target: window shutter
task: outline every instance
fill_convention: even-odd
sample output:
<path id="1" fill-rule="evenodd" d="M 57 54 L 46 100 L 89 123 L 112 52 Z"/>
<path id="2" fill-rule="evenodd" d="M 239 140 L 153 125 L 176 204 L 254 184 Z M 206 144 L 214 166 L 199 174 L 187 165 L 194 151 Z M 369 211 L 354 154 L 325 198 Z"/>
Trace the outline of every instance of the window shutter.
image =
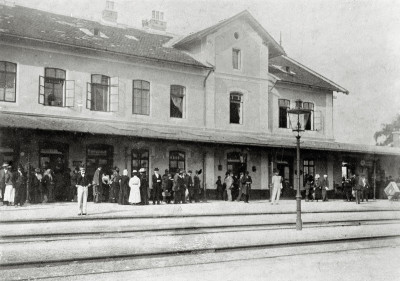
<path id="1" fill-rule="evenodd" d="M 38 103 L 44 105 L 45 101 L 45 87 L 44 82 L 45 80 L 43 76 L 39 76 L 39 88 Z"/>
<path id="2" fill-rule="evenodd" d="M 322 131 L 323 129 L 323 119 L 322 112 L 320 110 L 316 110 L 315 112 L 314 110 L 314 127 L 315 131 Z"/>
<path id="3" fill-rule="evenodd" d="M 75 81 L 73 80 L 66 80 L 66 84 L 65 99 L 65 107 L 74 107 L 75 93 Z"/>
<path id="4" fill-rule="evenodd" d="M 117 112 L 119 109 L 119 81 L 118 77 L 113 77 L 111 78 L 110 79 L 110 86 L 109 111 L 112 112 Z"/>
<path id="5" fill-rule="evenodd" d="M 91 110 L 92 94 L 91 90 L 92 88 L 92 84 L 89 82 L 87 82 L 87 95 L 86 104 L 86 108 Z"/>

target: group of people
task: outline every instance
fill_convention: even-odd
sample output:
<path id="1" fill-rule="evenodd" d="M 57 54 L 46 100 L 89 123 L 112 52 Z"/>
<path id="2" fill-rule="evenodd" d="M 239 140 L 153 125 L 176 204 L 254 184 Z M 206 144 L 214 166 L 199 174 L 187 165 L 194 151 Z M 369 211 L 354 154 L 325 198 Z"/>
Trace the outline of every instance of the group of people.
<path id="1" fill-rule="evenodd" d="M 56 199 L 54 194 L 55 187 L 55 179 L 51 169 L 45 169 L 43 174 L 39 168 L 34 169 L 34 174 L 28 174 L 25 170 L 22 165 L 18 165 L 15 170 L 9 163 L 4 163 L 0 170 L 0 190 L 1 188 L 0 198 L 3 202 L 3 205 L 12 206 L 23 206 L 28 198 L 30 203 L 41 203 L 52 202 Z M 28 177 L 31 183 L 29 191 L 27 193 L 27 185 Z"/>
<path id="2" fill-rule="evenodd" d="M 358 175 L 354 174 L 349 178 L 343 177 L 342 182 L 342 187 L 344 192 L 345 198 L 348 202 L 352 201 L 352 200 L 354 196 L 356 204 L 360 204 L 360 199 L 362 203 L 365 199 L 368 203 L 368 199 L 370 187 L 368 180 L 365 176 L 365 174 Z"/>
<path id="3" fill-rule="evenodd" d="M 251 191 L 252 179 L 248 171 L 244 172 L 240 172 L 238 177 L 234 176 L 233 171 L 227 171 L 225 175 L 224 181 L 221 180 L 221 176 L 218 176 L 216 183 L 217 196 L 217 200 L 232 201 L 239 201 L 243 199 L 244 203 L 249 203 L 250 191 Z"/>
<path id="4" fill-rule="evenodd" d="M 190 202 L 199 202 L 199 196 L 201 192 L 201 182 L 199 176 L 203 170 L 195 171 L 193 178 L 191 169 L 187 172 L 180 170 L 173 176 L 166 168 L 164 175 L 161 175 L 158 168 L 155 168 L 152 177 L 152 183 L 150 187 L 147 177 L 145 168 L 141 168 L 139 171 L 135 170 L 132 171 L 132 177 L 128 177 L 128 169 L 123 170 L 122 176 L 119 175 L 119 168 L 114 168 L 111 177 L 103 173 L 100 166 L 94 174 L 93 179 L 89 179 L 83 166 L 82 166 L 79 173 L 72 179 L 77 189 L 77 198 L 79 210 L 78 215 L 86 215 L 87 211 L 87 206 L 88 188 L 93 187 L 93 197 L 94 203 L 99 203 L 105 199 L 104 194 L 105 187 L 108 186 L 109 192 L 108 191 L 109 202 L 116 202 L 123 205 L 131 204 L 132 205 L 149 205 L 149 198 L 152 198 L 153 205 L 163 202 L 167 204 L 171 203 L 172 201 L 176 204 Z"/>

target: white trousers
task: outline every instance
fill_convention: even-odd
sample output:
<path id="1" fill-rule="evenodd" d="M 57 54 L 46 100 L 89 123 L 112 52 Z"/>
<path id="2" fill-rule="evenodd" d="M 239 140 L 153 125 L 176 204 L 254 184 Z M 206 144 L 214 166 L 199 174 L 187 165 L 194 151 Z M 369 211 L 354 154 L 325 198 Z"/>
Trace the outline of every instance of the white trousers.
<path id="1" fill-rule="evenodd" d="M 4 198 L 3 201 L 6 201 L 10 203 L 14 203 L 15 195 L 15 187 L 14 189 L 12 185 L 6 185 L 4 194 Z"/>
<path id="2" fill-rule="evenodd" d="M 231 189 L 226 189 L 228 200 L 228 201 L 232 201 L 232 196 Z"/>
<path id="3" fill-rule="evenodd" d="M 273 204 L 275 201 L 278 202 L 280 198 L 281 190 L 279 187 L 273 187 L 272 190 L 272 194 L 271 203 Z"/>
<path id="4" fill-rule="evenodd" d="M 87 213 L 87 203 L 88 191 L 88 187 L 86 186 L 78 186 L 77 191 L 77 199 L 79 211 L 81 213 Z"/>

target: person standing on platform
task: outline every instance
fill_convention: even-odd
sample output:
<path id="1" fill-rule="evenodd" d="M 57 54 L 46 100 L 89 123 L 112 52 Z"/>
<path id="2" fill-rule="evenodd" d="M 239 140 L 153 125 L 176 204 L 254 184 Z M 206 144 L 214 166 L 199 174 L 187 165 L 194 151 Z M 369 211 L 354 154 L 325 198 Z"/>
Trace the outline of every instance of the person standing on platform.
<path id="1" fill-rule="evenodd" d="M 190 169 L 187 174 L 186 174 L 184 178 L 185 178 L 185 184 L 186 188 L 188 191 L 188 199 L 191 204 L 193 200 L 194 202 L 194 188 L 192 176 L 191 177 L 192 172 Z M 185 198 L 186 200 L 186 195 Z"/>
<path id="2" fill-rule="evenodd" d="M 314 188 L 314 195 L 313 200 L 316 200 L 317 203 L 318 201 L 322 196 L 321 191 L 321 186 L 320 175 L 318 174 L 315 175 Z"/>
<path id="3" fill-rule="evenodd" d="M 360 204 L 360 195 L 362 187 L 362 182 L 360 181 L 360 177 L 354 174 L 352 177 L 351 182 L 355 197 L 356 204 Z"/>
<path id="4" fill-rule="evenodd" d="M 111 176 L 111 183 L 109 197 L 109 202 L 112 203 L 116 203 L 118 199 L 117 195 L 119 191 L 120 187 L 120 180 L 119 169 L 120 168 L 116 167 L 113 169 L 113 173 Z"/>
<path id="5" fill-rule="evenodd" d="M 362 188 L 360 194 L 361 192 L 361 201 L 363 202 L 365 197 L 366 202 L 368 202 L 369 189 L 369 185 L 368 181 L 365 176 L 366 175 L 362 174 L 360 180 L 361 180 Z"/>
<path id="6" fill-rule="evenodd" d="M 308 175 L 306 176 L 305 189 L 306 193 L 305 194 L 305 200 L 307 203 L 310 199 L 310 195 L 312 194 L 313 179 L 314 179 L 312 175 Z"/>
<path id="7" fill-rule="evenodd" d="M 26 198 L 26 178 L 25 174 L 21 165 L 19 165 L 16 173 L 14 174 L 15 176 L 14 180 L 15 184 L 15 206 L 23 206 L 25 202 Z"/>
<path id="8" fill-rule="evenodd" d="M 244 174 L 243 172 L 240 172 L 240 174 L 239 178 L 237 182 L 239 188 L 239 192 L 237 197 L 236 200 L 238 202 L 240 201 L 243 193 L 243 189 L 244 189 L 246 184 Z"/>
<path id="9" fill-rule="evenodd" d="M 225 179 L 226 189 L 227 195 L 227 199 L 228 201 L 232 201 L 232 190 L 234 182 L 233 177 L 233 173 L 230 171 L 228 171 L 228 175 Z"/>
<path id="10" fill-rule="evenodd" d="M 168 204 L 170 203 L 170 192 L 168 188 L 170 183 L 170 176 L 168 172 L 168 169 L 166 169 L 164 174 L 162 177 L 162 191 L 163 201 Z"/>
<path id="11" fill-rule="evenodd" d="M 0 198 L 3 202 L 3 206 L 4 204 L 4 200 L 5 184 L 5 173 L 6 167 L 9 165 L 6 163 L 4 163 L 0 169 Z"/>
<path id="12" fill-rule="evenodd" d="M 202 169 L 198 170 L 195 170 L 195 174 L 193 180 L 193 198 L 195 202 L 199 202 L 199 198 L 201 191 L 201 181 L 199 175 L 201 174 L 202 170 Z"/>
<path id="13" fill-rule="evenodd" d="M 182 203 L 186 203 L 185 198 L 185 182 L 183 174 L 184 170 L 180 170 L 178 174 L 177 172 L 174 177 L 174 204 Z"/>
<path id="14" fill-rule="evenodd" d="M 103 177 L 102 168 L 100 165 L 96 170 L 94 174 L 92 182 L 93 186 L 93 202 L 96 203 L 101 203 L 102 199 L 102 179 Z"/>
<path id="15" fill-rule="evenodd" d="M 5 188 L 3 204 L 5 204 L 8 206 L 12 206 L 14 205 L 15 195 L 15 191 L 13 179 L 13 174 L 11 171 L 11 166 L 7 165 L 9 166 L 5 167 L 5 174 L 4 178 L 5 184 Z"/>
<path id="16" fill-rule="evenodd" d="M 129 170 L 125 169 L 123 170 L 123 174 L 120 179 L 120 187 L 118 204 L 122 205 L 126 205 L 128 204 L 129 192 L 129 183 L 130 179 L 128 176 L 128 171 Z"/>
<path id="17" fill-rule="evenodd" d="M 54 202 L 54 190 L 55 188 L 54 175 L 51 169 L 47 169 L 44 173 L 43 178 L 43 186 L 45 187 L 46 193 L 44 201 L 45 203 L 50 202 Z"/>
<path id="18" fill-rule="evenodd" d="M 85 168 L 81 166 L 80 171 L 80 172 L 77 177 L 76 181 L 77 195 L 78 208 L 79 212 L 78 215 L 87 215 L 87 205 L 88 189 L 91 184 L 91 182 L 89 178 L 86 174 Z"/>
<path id="19" fill-rule="evenodd" d="M 321 188 L 322 186 L 322 201 L 328 201 L 328 196 L 329 184 L 327 175 L 324 175 L 323 178 Z"/>
<path id="20" fill-rule="evenodd" d="M 249 203 L 249 199 L 251 188 L 252 180 L 251 176 L 250 176 L 248 171 L 247 170 L 245 174 L 244 180 L 243 180 L 245 185 L 242 191 L 244 195 L 244 201 L 245 203 Z"/>
<path id="21" fill-rule="evenodd" d="M 279 176 L 279 171 L 276 169 L 273 170 L 274 174 L 272 177 L 271 183 L 272 187 L 272 192 L 271 205 L 275 204 L 274 203 L 278 204 L 279 202 L 282 186 L 282 178 L 283 177 Z"/>
<path id="22" fill-rule="evenodd" d="M 41 172 L 39 168 L 35 168 L 35 173 L 32 178 L 32 187 L 31 185 L 32 192 L 31 199 L 31 203 L 40 203 L 43 201 L 42 186 L 42 176 Z"/>
<path id="23" fill-rule="evenodd" d="M 216 199 L 219 200 L 224 200 L 223 195 L 224 191 L 223 189 L 223 185 L 221 180 L 221 176 L 218 176 L 218 178 L 215 184 L 216 184 L 216 192 L 217 190 Z"/>
<path id="24" fill-rule="evenodd" d="M 152 199 L 153 201 L 153 206 L 157 201 L 157 204 L 160 204 L 160 197 L 162 193 L 161 188 L 162 190 L 162 178 L 160 174 L 159 173 L 159 169 L 157 168 L 154 169 L 154 173 L 152 176 L 153 197 Z"/>
<path id="25" fill-rule="evenodd" d="M 133 170 L 133 177 L 129 180 L 129 184 L 130 190 L 129 200 L 128 200 L 130 204 L 139 204 L 141 201 L 141 195 L 140 190 L 141 182 L 138 176 L 137 175 L 137 170 Z"/>
<path id="26" fill-rule="evenodd" d="M 146 170 L 145 168 L 140 168 L 139 171 L 140 186 L 140 191 L 141 205 L 149 205 L 149 184 L 147 179 Z"/>

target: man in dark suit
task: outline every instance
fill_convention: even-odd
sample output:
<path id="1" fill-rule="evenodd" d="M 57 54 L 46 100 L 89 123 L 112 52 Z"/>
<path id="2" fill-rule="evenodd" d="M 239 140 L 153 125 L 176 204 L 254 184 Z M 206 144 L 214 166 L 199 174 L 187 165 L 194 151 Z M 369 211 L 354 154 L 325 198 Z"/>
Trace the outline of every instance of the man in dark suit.
<path id="1" fill-rule="evenodd" d="M 141 205 L 149 205 L 149 185 L 146 173 L 146 169 L 144 168 L 140 168 L 139 172 L 140 186 Z"/>
<path id="2" fill-rule="evenodd" d="M 77 177 L 76 181 L 77 193 L 77 199 L 79 211 L 78 215 L 86 215 L 87 213 L 87 205 L 88 189 L 90 185 L 91 185 L 90 180 L 86 174 L 85 169 L 84 167 L 80 167 L 80 172 Z"/>
<path id="3" fill-rule="evenodd" d="M 154 173 L 152 177 L 153 196 L 153 206 L 157 201 L 157 204 L 160 204 L 161 191 L 162 183 L 162 178 L 160 174 L 159 175 L 159 170 L 160 169 L 156 168 L 154 169 Z"/>
<path id="4" fill-rule="evenodd" d="M 102 168 L 100 165 L 96 170 L 94 174 L 92 183 L 93 185 L 93 199 L 94 203 L 100 203 L 102 200 L 102 186 L 103 184 L 102 179 L 103 175 Z"/>
<path id="5" fill-rule="evenodd" d="M 360 204 L 360 195 L 361 191 L 360 178 L 358 175 L 353 175 L 351 183 L 354 191 L 355 192 L 356 204 Z"/>

